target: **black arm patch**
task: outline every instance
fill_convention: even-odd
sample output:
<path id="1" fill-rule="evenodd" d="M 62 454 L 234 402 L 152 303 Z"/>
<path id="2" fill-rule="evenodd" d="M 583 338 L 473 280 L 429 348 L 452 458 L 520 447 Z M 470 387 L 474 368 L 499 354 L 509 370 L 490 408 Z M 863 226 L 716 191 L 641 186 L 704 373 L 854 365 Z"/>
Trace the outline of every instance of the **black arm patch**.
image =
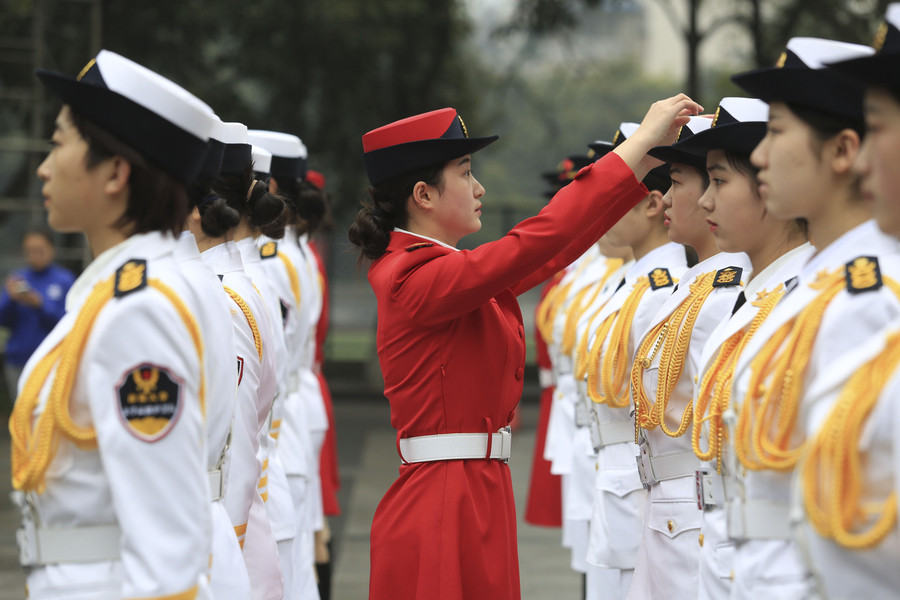
<path id="1" fill-rule="evenodd" d="M 115 282 L 114 293 L 115 297 L 122 297 L 126 295 L 142 289 L 147 286 L 147 264 L 145 259 L 130 259 L 115 272 Z"/>
<path id="2" fill-rule="evenodd" d="M 712 287 L 730 287 L 739 285 L 741 283 L 742 271 L 742 267 L 730 266 L 719 270 L 716 273 L 713 280 Z"/>
<path id="3" fill-rule="evenodd" d="M 879 265 L 877 258 L 873 256 L 860 256 L 845 264 L 845 277 L 847 290 L 849 293 L 856 294 L 876 290 L 882 287 L 883 283 Z"/>
<path id="4" fill-rule="evenodd" d="M 659 267 L 652 270 L 648 275 L 650 285 L 652 290 L 656 290 L 661 288 L 673 286 L 674 282 L 667 268 Z"/>

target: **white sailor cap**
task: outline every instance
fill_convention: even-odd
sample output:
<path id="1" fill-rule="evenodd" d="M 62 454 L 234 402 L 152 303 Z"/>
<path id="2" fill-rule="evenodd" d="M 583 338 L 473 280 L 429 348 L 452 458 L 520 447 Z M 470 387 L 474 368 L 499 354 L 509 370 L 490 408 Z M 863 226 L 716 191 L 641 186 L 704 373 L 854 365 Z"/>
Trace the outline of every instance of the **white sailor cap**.
<path id="1" fill-rule="evenodd" d="M 264 148 L 253 144 L 251 150 L 254 172 L 264 175 L 270 174 L 271 165 L 273 157 L 271 152 Z"/>
<path id="2" fill-rule="evenodd" d="M 248 137 L 248 130 L 245 124 L 237 122 L 224 122 L 220 121 L 210 136 L 224 144 L 224 149 L 221 166 L 220 173 L 225 175 L 243 174 L 252 161 L 251 148 Z"/>
<path id="3" fill-rule="evenodd" d="M 276 178 L 283 177 L 290 177 L 296 179 L 302 179 L 306 176 L 308 154 L 307 149 L 300 138 L 295 135 L 281 132 L 262 130 L 250 130 L 248 135 L 251 144 L 267 149 L 272 154 L 271 175 Z"/>
<path id="4" fill-rule="evenodd" d="M 750 94 L 767 102 L 780 101 L 805 107 L 836 116 L 860 121 L 862 117 L 862 90 L 859 85 L 832 69 L 825 68 L 829 63 L 872 55 L 875 50 L 868 46 L 818 38 L 798 37 L 790 40 L 774 67 L 754 70 L 732 76 L 732 80 Z"/>
<path id="5" fill-rule="evenodd" d="M 206 146 L 213 123 L 209 117 L 204 103 L 183 88 L 166 78 L 114 52 L 102 50 L 82 70 L 75 78 L 60 73 L 39 69 L 35 72 L 44 85 L 75 112 L 109 133 L 142 155 L 151 163 L 183 183 L 190 183 L 198 173 L 206 152 Z"/>

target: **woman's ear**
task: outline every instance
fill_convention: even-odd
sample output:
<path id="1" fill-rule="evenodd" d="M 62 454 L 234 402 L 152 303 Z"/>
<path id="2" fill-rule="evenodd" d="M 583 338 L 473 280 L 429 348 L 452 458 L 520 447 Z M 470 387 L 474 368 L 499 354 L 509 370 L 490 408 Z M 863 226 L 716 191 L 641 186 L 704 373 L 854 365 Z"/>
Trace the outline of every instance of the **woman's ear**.
<path id="1" fill-rule="evenodd" d="M 852 172 L 853 165 L 856 160 L 860 150 L 861 141 L 857 132 L 851 129 L 844 129 L 833 138 L 829 140 L 828 149 L 831 166 L 835 173 L 842 175 Z"/>
<path id="2" fill-rule="evenodd" d="M 665 208 L 663 201 L 663 193 L 657 190 L 651 190 L 644 200 L 645 214 L 648 218 L 653 218 L 659 216 L 664 212 Z"/>
<path id="3" fill-rule="evenodd" d="M 124 193 L 127 189 L 129 183 L 131 167 L 130 163 L 121 156 L 115 156 L 104 161 L 105 165 L 99 165 L 95 168 L 102 168 L 106 169 L 106 182 L 104 186 L 104 190 L 108 195 L 115 196 Z"/>
<path id="4" fill-rule="evenodd" d="M 422 181 L 418 181 L 414 186 L 411 197 L 414 205 L 420 209 L 425 210 L 431 210 L 433 199 L 428 184 Z"/>

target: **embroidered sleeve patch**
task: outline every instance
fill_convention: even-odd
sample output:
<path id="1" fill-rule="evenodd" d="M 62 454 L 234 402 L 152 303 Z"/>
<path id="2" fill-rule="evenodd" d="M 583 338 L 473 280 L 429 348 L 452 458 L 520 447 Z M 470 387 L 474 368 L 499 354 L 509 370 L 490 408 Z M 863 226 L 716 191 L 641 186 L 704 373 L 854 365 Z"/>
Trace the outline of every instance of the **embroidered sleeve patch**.
<path id="1" fill-rule="evenodd" d="M 117 270 L 115 274 L 115 289 L 114 293 L 115 297 L 121 297 L 144 288 L 147 286 L 146 260 L 140 259 L 130 259 Z"/>
<path id="2" fill-rule="evenodd" d="M 420 249 L 429 247 L 433 247 L 435 244 L 428 242 L 420 242 L 422 243 L 417 243 L 409 245 L 404 249 L 408 252 L 412 252 Z"/>
<path id="3" fill-rule="evenodd" d="M 882 287 L 883 283 L 879 265 L 876 257 L 860 256 L 845 264 L 845 279 L 848 292 L 855 294 L 864 292 L 877 290 Z"/>
<path id="4" fill-rule="evenodd" d="M 739 285 L 741 281 L 742 271 L 741 267 L 730 266 L 717 271 L 714 277 L 712 285 L 714 287 L 730 287 Z"/>
<path id="5" fill-rule="evenodd" d="M 652 270 L 648 275 L 650 283 L 651 289 L 654 290 L 675 285 L 668 269 L 659 267 Z"/>
<path id="6" fill-rule="evenodd" d="M 180 383 L 176 377 L 172 376 L 166 368 L 144 363 L 126 372 L 116 387 L 119 401 L 119 411 L 120 417 L 130 433 L 139 439 L 148 442 L 155 442 L 165 437 L 177 421 L 181 410 Z"/>
<path id="7" fill-rule="evenodd" d="M 277 255 L 277 242 L 271 241 L 262 245 L 260 249 L 260 259 L 266 259 L 274 257 Z"/>

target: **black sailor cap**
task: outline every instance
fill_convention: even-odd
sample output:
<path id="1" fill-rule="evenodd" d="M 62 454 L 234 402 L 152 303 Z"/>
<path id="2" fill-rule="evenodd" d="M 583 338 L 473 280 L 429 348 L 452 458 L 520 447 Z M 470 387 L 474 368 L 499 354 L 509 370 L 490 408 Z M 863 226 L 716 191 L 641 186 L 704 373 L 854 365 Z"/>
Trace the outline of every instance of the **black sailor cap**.
<path id="1" fill-rule="evenodd" d="M 738 155 L 749 156 L 766 134 L 768 115 L 768 104 L 756 98 L 726 97 L 721 100 L 708 129 L 698 133 L 678 144 L 684 152 L 698 152 L 704 159 L 705 170 L 705 156 L 708 151 L 714 149 L 724 150 Z"/>
<path id="2" fill-rule="evenodd" d="M 838 62 L 830 62 L 828 66 L 854 80 L 870 86 L 877 86 L 900 91 L 900 3 L 892 3 L 887 8 L 885 20 L 880 26 L 873 41 L 874 55 L 864 56 Z"/>
<path id="3" fill-rule="evenodd" d="M 681 163 L 690 165 L 702 171 L 706 170 L 705 150 L 691 149 L 685 148 L 685 143 L 694 136 L 709 129 L 712 124 L 712 119 L 702 116 L 690 117 L 689 122 L 682 126 L 677 133 L 675 142 L 670 146 L 656 146 L 649 151 L 650 155 L 667 163 Z"/>
<path id="4" fill-rule="evenodd" d="M 307 171 L 307 148 L 298 136 L 287 133 L 263 130 L 249 130 L 248 134 L 249 142 L 255 146 L 263 148 L 271 153 L 271 159 L 270 174 L 277 179 L 282 178 L 304 179 Z"/>

